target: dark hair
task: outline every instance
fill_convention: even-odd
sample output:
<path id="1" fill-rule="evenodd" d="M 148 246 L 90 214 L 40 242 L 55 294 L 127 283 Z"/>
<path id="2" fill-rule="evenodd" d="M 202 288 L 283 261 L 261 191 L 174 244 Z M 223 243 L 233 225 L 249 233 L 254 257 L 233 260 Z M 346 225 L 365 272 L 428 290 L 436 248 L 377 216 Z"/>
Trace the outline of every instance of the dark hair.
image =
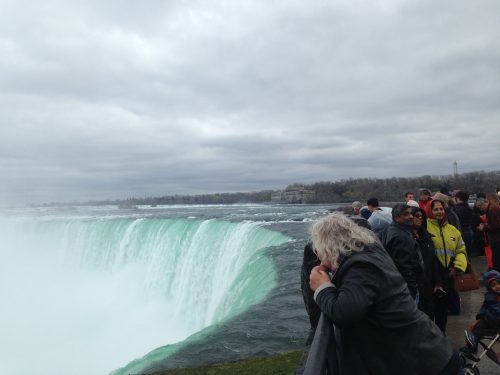
<path id="1" fill-rule="evenodd" d="M 422 215 L 422 225 L 417 229 L 417 233 L 422 237 L 423 237 L 426 231 L 427 225 L 427 221 L 426 223 L 427 217 L 425 210 L 424 210 L 419 207 L 411 207 L 411 211 L 413 216 L 415 216 L 419 211 Z"/>
<path id="2" fill-rule="evenodd" d="M 407 197 L 409 195 L 413 195 L 413 193 L 411 192 L 406 192 L 404 195 L 404 197 Z"/>
<path id="3" fill-rule="evenodd" d="M 368 206 L 379 207 L 379 202 L 377 198 L 371 198 L 367 200 L 367 204 Z"/>
<path id="4" fill-rule="evenodd" d="M 413 215 L 414 215 L 419 212 L 422 214 L 424 221 L 425 221 L 427 214 L 426 216 L 425 210 L 421 209 L 423 208 L 417 207 L 411 207 L 412 216 Z"/>
<path id="5" fill-rule="evenodd" d="M 430 207 L 429 205 L 431 212 L 434 207 L 436 203 L 440 203 L 444 209 L 446 206 L 446 205 L 444 201 L 439 199 L 433 199 L 431 202 Z"/>
<path id="6" fill-rule="evenodd" d="M 451 195 L 449 191 L 448 187 L 444 186 L 445 187 L 441 187 L 439 191 L 443 194 L 450 196 Z"/>
<path id="7" fill-rule="evenodd" d="M 426 189 L 422 189 L 420 193 L 420 194 L 431 195 L 431 194 L 430 190 Z"/>
<path id="8" fill-rule="evenodd" d="M 455 195 L 455 197 L 459 199 L 464 202 L 467 202 L 469 199 L 469 195 L 466 191 L 460 190 Z"/>
<path id="9" fill-rule="evenodd" d="M 405 203 L 397 203 L 399 204 L 395 204 L 392 208 L 392 217 L 395 222 L 397 218 L 403 215 L 403 214 L 408 208 L 412 208 Z"/>
<path id="10" fill-rule="evenodd" d="M 351 220 L 355 222 L 358 226 L 363 227 L 370 230 L 372 229 L 370 223 L 365 218 L 357 216 L 352 216 L 354 217 L 349 217 Z"/>

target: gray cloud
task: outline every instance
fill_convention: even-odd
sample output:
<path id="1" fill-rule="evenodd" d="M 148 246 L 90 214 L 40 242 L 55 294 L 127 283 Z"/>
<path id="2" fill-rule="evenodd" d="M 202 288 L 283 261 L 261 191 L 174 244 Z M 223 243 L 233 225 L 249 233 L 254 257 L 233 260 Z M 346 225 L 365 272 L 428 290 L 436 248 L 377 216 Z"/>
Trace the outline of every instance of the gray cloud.
<path id="1" fill-rule="evenodd" d="M 461 171 L 498 169 L 500 126 L 500 53 L 498 49 L 500 4 L 496 1 L 376 1 L 369 5 L 359 1 L 322 2 L 278 1 L 255 2 L 229 1 L 151 1 L 147 5 L 129 1 L 83 2 L 61 0 L 42 3 L 2 1 L 0 16 L 0 176 L 0 203 L 7 204 L 73 199 L 100 199 L 171 194 L 258 190 L 283 187 L 291 182 L 308 182 L 353 177 L 385 177 L 451 173 L 453 160 L 457 160 Z"/>

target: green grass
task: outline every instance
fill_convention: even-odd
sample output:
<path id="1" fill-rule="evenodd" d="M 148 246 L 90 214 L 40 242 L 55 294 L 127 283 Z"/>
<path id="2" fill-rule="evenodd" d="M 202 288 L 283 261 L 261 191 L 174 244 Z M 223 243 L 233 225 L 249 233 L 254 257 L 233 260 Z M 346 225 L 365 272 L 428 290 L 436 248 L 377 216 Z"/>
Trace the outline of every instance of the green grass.
<path id="1" fill-rule="evenodd" d="M 246 359 L 236 362 L 232 362 L 210 366 L 205 366 L 190 368 L 174 369 L 157 372 L 150 375 L 230 375 L 234 374 L 243 375 L 292 375 L 297 366 L 303 353 L 302 351 L 293 351 L 282 354 L 266 357 L 261 357 Z"/>

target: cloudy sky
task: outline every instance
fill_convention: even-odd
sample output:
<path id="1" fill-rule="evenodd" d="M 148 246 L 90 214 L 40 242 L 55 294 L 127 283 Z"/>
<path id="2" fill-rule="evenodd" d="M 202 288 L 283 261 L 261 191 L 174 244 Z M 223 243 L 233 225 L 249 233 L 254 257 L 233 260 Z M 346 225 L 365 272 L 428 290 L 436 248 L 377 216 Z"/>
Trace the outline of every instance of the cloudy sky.
<path id="1" fill-rule="evenodd" d="M 295 182 L 331 181 L 352 177 L 380 177 L 452 174 L 455 159 L 461 172 L 500 169 L 500 1 L 436 0 L 328 0 L 252 0 L 151 0 L 142 2 L 128 0 L 48 1 L 0 0 L 0 204 L 45 202 L 49 201 L 101 199 L 218 192 L 251 191 L 280 188 Z"/>

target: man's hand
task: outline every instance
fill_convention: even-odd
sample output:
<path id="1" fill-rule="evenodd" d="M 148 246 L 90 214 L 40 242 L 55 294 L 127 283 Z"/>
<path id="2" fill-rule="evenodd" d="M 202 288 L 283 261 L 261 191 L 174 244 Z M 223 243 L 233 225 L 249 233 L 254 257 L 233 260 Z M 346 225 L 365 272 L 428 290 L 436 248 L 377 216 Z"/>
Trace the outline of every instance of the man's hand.
<path id="1" fill-rule="evenodd" d="M 321 285 L 327 282 L 331 281 L 330 277 L 327 271 L 328 271 L 327 267 L 323 266 L 324 265 L 320 265 L 315 267 L 311 270 L 310 279 L 310 286 L 313 291 L 314 291 Z"/>

